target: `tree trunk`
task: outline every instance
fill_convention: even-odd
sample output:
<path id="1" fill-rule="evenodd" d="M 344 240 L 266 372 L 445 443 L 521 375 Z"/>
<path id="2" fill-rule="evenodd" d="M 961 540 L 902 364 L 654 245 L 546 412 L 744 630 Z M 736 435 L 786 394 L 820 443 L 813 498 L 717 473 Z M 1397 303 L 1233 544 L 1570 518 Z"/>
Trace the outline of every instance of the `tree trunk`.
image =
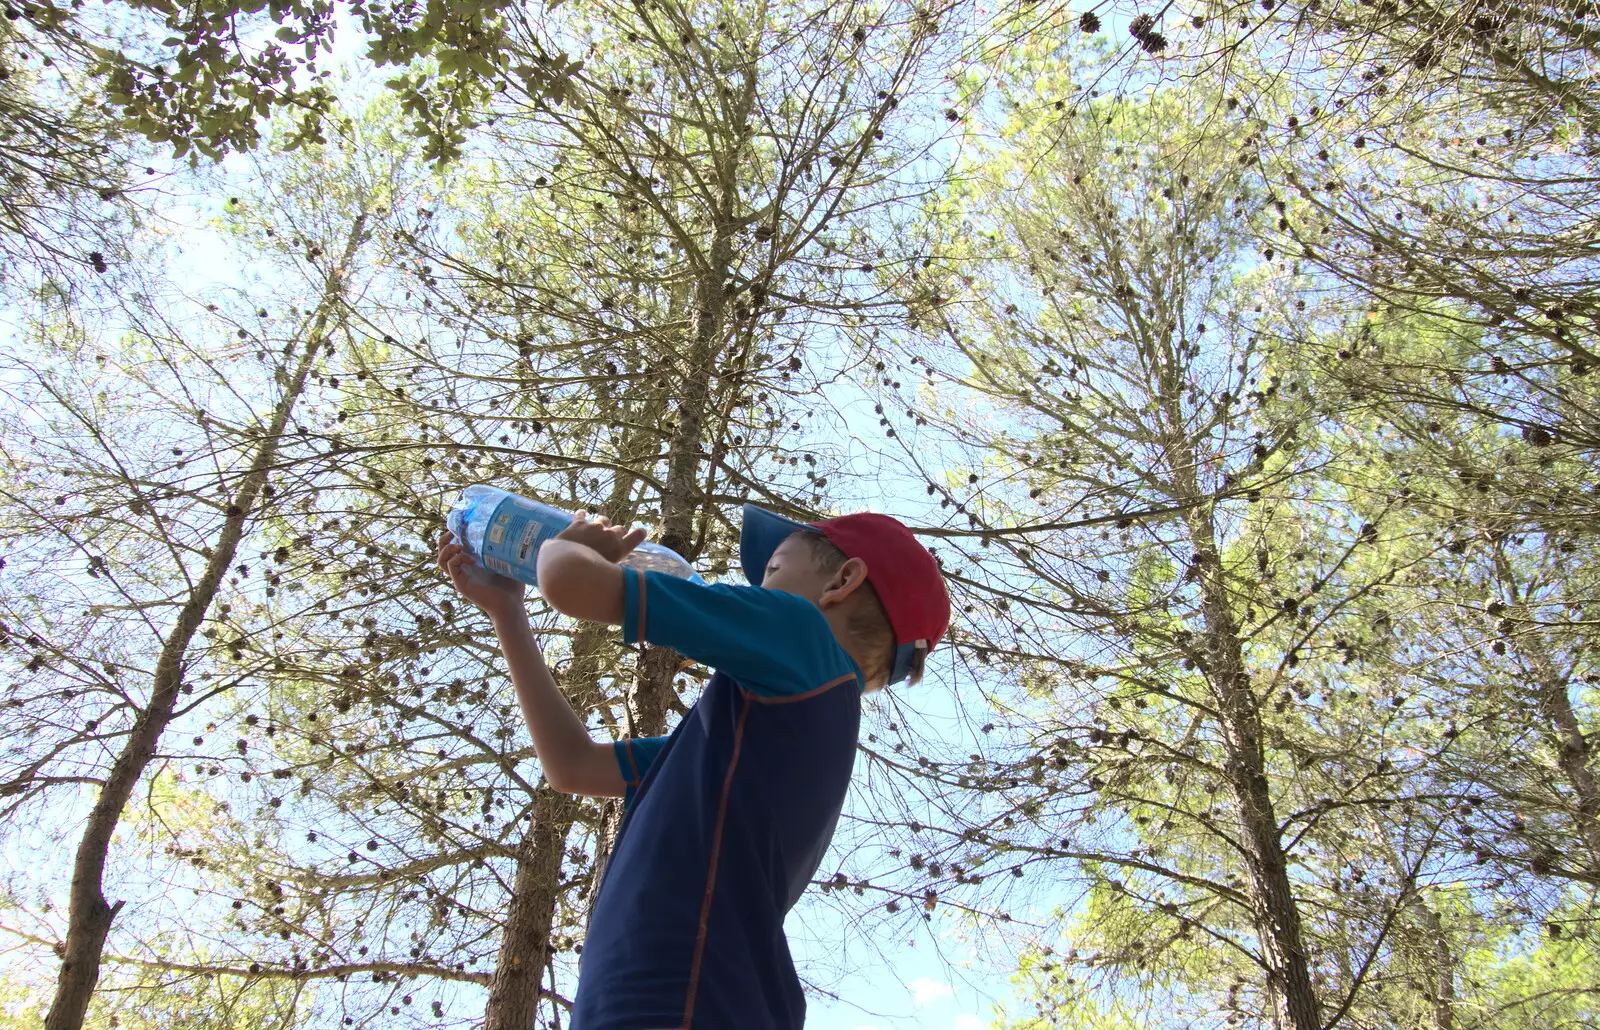
<path id="1" fill-rule="evenodd" d="M 698 556 L 694 520 L 703 507 L 701 453 L 707 411 L 711 404 L 711 372 L 721 348 L 721 286 L 713 288 L 703 283 L 697 291 L 692 331 L 695 342 L 676 402 L 678 418 L 668 445 L 668 470 L 661 498 L 661 543 L 692 561 Z M 667 717 L 675 691 L 674 682 L 682 660 L 673 649 L 647 644 L 636 668 L 635 682 L 626 699 L 630 724 L 626 732 L 638 736 L 656 736 L 666 733 Z M 608 804 L 595 831 L 594 881 L 589 900 L 590 916 L 623 815 L 621 803 Z M 725 244 L 713 246 L 713 254 L 722 254 L 721 279 L 725 283 L 731 252 Z M 674 398 L 664 397 L 663 412 Z"/>
<path id="2" fill-rule="evenodd" d="M 1438 914 L 1417 898 L 1413 903 L 1421 910 L 1423 919 L 1428 929 L 1430 957 L 1432 961 L 1430 984 L 1431 1005 L 1436 1030 L 1454 1030 L 1454 1016 L 1455 994 L 1454 984 L 1455 962 L 1442 922 Z"/>
<path id="3" fill-rule="evenodd" d="M 1526 663 L 1535 705 L 1542 721 L 1539 727 L 1555 750 L 1557 763 L 1574 797 L 1569 810 L 1577 833 L 1585 846 L 1587 873 L 1600 876 L 1600 783 L 1591 764 L 1593 752 L 1577 715 L 1573 709 L 1568 690 L 1571 677 L 1560 670 L 1550 656 L 1549 650 L 1536 645 L 1518 647 L 1520 657 Z M 1522 591 L 1511 565 L 1503 556 L 1497 555 L 1496 566 L 1503 589 L 1512 597 L 1518 597 Z"/>
<path id="4" fill-rule="evenodd" d="M 102 955 L 112 922 L 125 902 L 108 903 L 102 890 L 111 839 L 133 791 L 156 752 L 159 739 L 172 719 L 183 682 L 188 649 L 237 553 L 246 525 L 277 456 L 279 441 L 315 363 L 331 313 L 342 291 L 342 274 L 363 238 L 365 216 L 357 219 L 339 265 L 330 273 L 323 300 L 302 354 L 246 475 L 230 500 L 228 514 L 204 570 L 163 643 L 155 669 L 151 698 L 140 712 L 95 801 L 75 855 L 69 893 L 67 933 L 56 991 L 45 1024 L 45 1030 L 80 1030 L 98 979 Z"/>
<path id="5" fill-rule="evenodd" d="M 1406 868 L 1399 855 L 1389 843 L 1384 826 L 1379 823 L 1374 812 L 1364 814 L 1372 840 L 1381 842 L 1381 854 L 1391 875 L 1404 892 L 1400 904 L 1411 913 L 1422 932 L 1422 946 L 1405 946 L 1416 964 L 1418 989 L 1429 1003 L 1434 1030 L 1454 1030 L 1455 985 L 1456 959 L 1443 921 L 1439 915 L 1411 885 L 1413 871 Z"/>
<path id="6" fill-rule="evenodd" d="M 704 428 L 711 395 L 711 382 L 723 343 L 724 301 L 722 293 L 728 281 L 731 258 L 731 226 L 721 224 L 708 252 L 713 266 L 704 272 L 696 288 L 695 309 L 691 325 L 692 338 L 676 399 L 676 423 L 668 447 L 668 464 L 661 501 L 662 517 L 662 543 L 688 558 L 694 558 L 693 522 L 700 506 L 700 478 Z"/>
<path id="7" fill-rule="evenodd" d="M 1544 661 L 1537 684 L 1539 710 L 1556 747 L 1558 764 L 1575 796 L 1573 816 L 1588 853 L 1589 872 L 1600 874 L 1600 785 L 1590 764 L 1590 748 L 1570 701 L 1566 678 L 1558 676 Z"/>
<path id="8" fill-rule="evenodd" d="M 691 321 L 684 365 L 665 381 L 662 415 L 671 410 L 675 417 L 667 440 L 666 470 L 660 498 L 660 543 L 692 561 L 698 556 L 694 529 L 705 503 L 701 474 L 705 464 L 704 438 L 718 360 L 726 344 L 726 294 L 734 253 L 736 186 L 740 144 L 735 140 L 732 151 L 717 156 L 717 179 L 710 217 L 712 234 L 696 273 Z M 515 892 L 487 1014 L 486 1030 L 528 1030 L 538 1003 L 539 973 L 548 957 L 548 939 L 569 818 L 556 838 L 553 827 L 529 855 L 519 860 Z M 664 733 L 680 658 L 672 649 L 648 646 L 639 662 L 635 683 L 627 701 L 633 735 L 650 736 Z M 610 805 L 595 828 L 596 850 L 589 903 L 591 911 L 621 817 L 621 805 Z M 611 499 L 620 508 L 631 494 L 631 484 L 619 483 Z M 538 971 L 525 968 L 536 956 L 540 964 Z M 597 669 L 588 695 L 598 690 Z M 574 656 L 581 654 L 580 639 L 574 639 Z M 569 696 L 585 696 L 574 687 Z M 510 966 L 520 959 L 522 968 Z"/>
<path id="9" fill-rule="evenodd" d="M 1176 362 L 1163 347 L 1151 342 L 1146 359 L 1155 374 L 1154 390 L 1164 425 L 1160 434 L 1173 461 L 1171 488 L 1173 499 L 1188 506 L 1185 520 L 1201 597 L 1205 672 L 1218 709 L 1227 761 L 1224 770 L 1236 805 L 1251 884 L 1253 916 L 1267 974 L 1267 985 L 1276 1030 L 1321 1030 L 1320 1005 L 1310 977 L 1302 927 L 1265 768 L 1259 702 L 1249 680 L 1239 628 L 1234 616 L 1218 544 L 1211 499 L 1201 487 L 1197 471 L 1206 464 L 1188 427 L 1180 399 L 1186 385 Z M 1153 341 L 1157 336 L 1135 308 L 1128 315 L 1144 340 Z"/>
<path id="10" fill-rule="evenodd" d="M 734 226 L 732 215 L 734 189 L 732 172 L 724 174 L 719 207 L 713 216 L 714 234 L 707 252 L 708 265 L 697 280 L 687 365 L 682 371 L 676 406 L 677 419 L 668 447 L 668 466 L 661 499 L 662 543 L 692 561 L 697 557 L 694 523 L 705 504 L 701 480 L 705 426 L 712 399 L 711 384 L 726 341 L 725 290 L 730 280 Z M 641 661 L 631 705 L 638 732 L 645 734 L 663 732 L 680 657 L 668 648 L 650 647 Z"/>
<path id="11" fill-rule="evenodd" d="M 535 1024 L 542 998 L 542 980 L 551 955 L 551 941 L 557 904 L 561 895 L 561 871 L 569 833 L 579 814 L 579 804 L 572 796 L 545 789 L 534 795 L 528 830 L 518 848 L 511 894 L 485 1011 L 484 1030 L 530 1030 Z M 567 696 L 580 715 L 597 699 L 602 667 L 610 657 L 609 630 L 597 623 L 581 624 L 572 639 L 572 657 L 562 677 Z M 596 866 L 590 897 L 591 903 L 603 865 Z"/>
<path id="12" fill-rule="evenodd" d="M 1268 975 L 1268 987 L 1276 1030 L 1321 1030 L 1320 1007 L 1310 977 L 1301 924 L 1265 770 L 1259 707 L 1244 667 L 1238 629 L 1227 595 L 1208 507 L 1200 505 L 1192 509 L 1186 521 L 1200 571 L 1208 679 L 1218 702 L 1228 759 L 1226 771 L 1237 808 L 1251 881 L 1254 917 Z"/>
<path id="13" fill-rule="evenodd" d="M 529 829 L 519 847 L 514 883 L 485 1013 L 485 1030 L 530 1030 L 535 1026 L 542 994 L 541 982 L 551 954 L 551 935 L 560 888 L 561 870 L 567 836 L 576 815 L 577 803 L 569 796 L 546 789 L 537 800 Z"/>

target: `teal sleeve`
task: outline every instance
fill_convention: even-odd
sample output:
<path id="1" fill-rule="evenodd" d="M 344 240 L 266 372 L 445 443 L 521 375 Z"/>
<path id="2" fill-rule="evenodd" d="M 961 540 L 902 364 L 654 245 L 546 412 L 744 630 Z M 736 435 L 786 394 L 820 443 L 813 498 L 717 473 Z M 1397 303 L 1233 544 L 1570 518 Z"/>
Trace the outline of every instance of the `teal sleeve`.
<path id="1" fill-rule="evenodd" d="M 630 643 L 642 641 L 670 647 L 692 660 L 727 674 L 752 693 L 775 698 L 803 694 L 852 679 L 861 684 L 859 668 L 837 641 L 827 620 L 812 602 L 796 595 L 756 587 L 697 583 L 660 573 L 625 569 L 624 639 Z"/>
<path id="2" fill-rule="evenodd" d="M 638 789 L 648 771 L 667 743 L 669 736 L 660 737 L 626 738 L 613 743 L 614 754 L 625 785 L 624 808 L 631 808 Z"/>

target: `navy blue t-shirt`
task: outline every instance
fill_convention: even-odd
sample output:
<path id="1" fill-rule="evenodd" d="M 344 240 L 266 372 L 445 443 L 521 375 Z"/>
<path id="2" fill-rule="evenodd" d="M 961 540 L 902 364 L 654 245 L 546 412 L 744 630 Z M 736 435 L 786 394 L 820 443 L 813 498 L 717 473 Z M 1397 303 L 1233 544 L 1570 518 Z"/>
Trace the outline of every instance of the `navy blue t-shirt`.
<path id="1" fill-rule="evenodd" d="M 584 949 L 571 1030 L 801 1030 L 805 1000 L 783 933 L 783 921 L 817 871 L 835 830 L 854 765 L 864 683 L 859 667 L 839 645 L 821 611 L 805 598 L 762 588 L 694 583 L 661 574 L 626 570 L 625 640 L 663 644 L 715 670 L 702 696 L 670 737 L 619 741 L 615 751 L 628 788 L 626 816 L 594 908 Z"/>

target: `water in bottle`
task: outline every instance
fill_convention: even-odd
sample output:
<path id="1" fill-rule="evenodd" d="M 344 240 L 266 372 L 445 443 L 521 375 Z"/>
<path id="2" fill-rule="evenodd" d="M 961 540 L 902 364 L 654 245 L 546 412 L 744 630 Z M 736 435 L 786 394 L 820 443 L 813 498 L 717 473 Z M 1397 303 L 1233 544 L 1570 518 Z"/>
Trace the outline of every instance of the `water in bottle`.
<path id="1" fill-rule="evenodd" d="M 539 547 L 571 524 L 572 514 L 485 484 L 468 487 L 447 518 L 448 528 L 470 555 L 486 569 L 537 587 L 536 560 Z M 670 548 L 646 541 L 623 558 L 620 564 L 645 571 L 657 571 L 701 582 L 690 564 Z"/>

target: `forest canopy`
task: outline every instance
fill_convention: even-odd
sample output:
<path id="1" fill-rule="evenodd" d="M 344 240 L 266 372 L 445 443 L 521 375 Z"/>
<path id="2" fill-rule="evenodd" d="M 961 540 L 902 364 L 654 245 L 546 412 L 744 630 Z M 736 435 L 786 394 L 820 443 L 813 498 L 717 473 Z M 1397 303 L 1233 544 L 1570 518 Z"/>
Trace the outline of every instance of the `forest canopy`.
<path id="1" fill-rule="evenodd" d="M 439 573 L 433 549 L 460 489 L 477 482 L 645 527 L 710 579 L 739 582 L 738 514 L 746 501 L 803 521 L 869 508 L 904 519 L 942 564 L 956 615 L 923 680 L 867 699 L 850 799 L 822 871 L 788 924 L 816 1027 L 1547 1030 L 1600 1024 L 1600 3 L 1331 0 L 1172 3 L 726 2 L 63 4 L 18 1 L 0 27 L 0 1027 L 188 1028 L 566 1027 L 590 908 L 621 818 L 621 803 L 552 791 L 535 756 L 487 621 Z M 562 690 L 598 739 L 668 733 L 696 701 L 709 670 L 556 613 L 530 594 L 529 616 Z"/>

